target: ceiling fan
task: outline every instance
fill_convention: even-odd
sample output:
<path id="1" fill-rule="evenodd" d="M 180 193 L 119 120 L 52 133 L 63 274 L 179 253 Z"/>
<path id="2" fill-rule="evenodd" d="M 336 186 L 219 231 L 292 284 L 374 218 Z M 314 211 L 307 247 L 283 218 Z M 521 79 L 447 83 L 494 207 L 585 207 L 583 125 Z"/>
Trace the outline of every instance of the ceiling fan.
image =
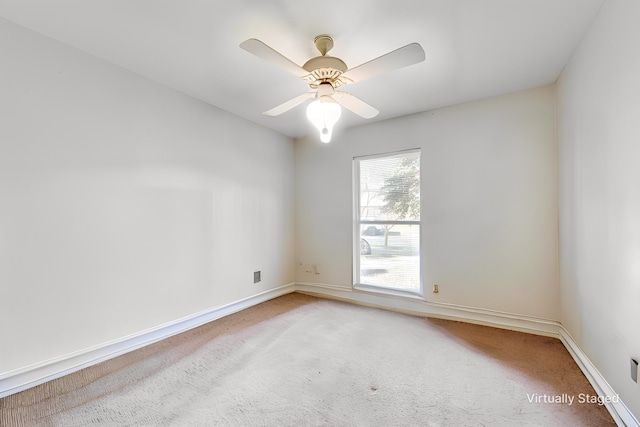
<path id="1" fill-rule="evenodd" d="M 240 43 L 241 48 L 303 79 L 311 90 L 262 113 L 269 116 L 277 116 L 301 104 L 308 99 L 317 98 L 307 107 L 307 116 L 318 129 L 323 142 L 330 141 L 333 126 L 341 115 L 340 105 L 364 118 L 374 118 L 380 111 L 350 93 L 336 90 L 343 85 L 359 82 L 377 75 L 421 62 L 425 59 L 424 49 L 417 43 L 412 43 L 350 69 L 341 59 L 325 55 L 333 48 L 333 39 L 327 34 L 315 36 L 314 43 L 321 55 L 310 59 L 301 67 L 260 40 L 252 38 Z"/>

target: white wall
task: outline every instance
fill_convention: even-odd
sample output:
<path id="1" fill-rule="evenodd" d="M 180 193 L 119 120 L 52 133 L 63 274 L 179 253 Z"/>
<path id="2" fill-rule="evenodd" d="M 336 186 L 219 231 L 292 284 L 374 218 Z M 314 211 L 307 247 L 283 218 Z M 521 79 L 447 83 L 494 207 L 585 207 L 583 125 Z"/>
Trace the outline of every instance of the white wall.
<path id="1" fill-rule="evenodd" d="M 296 272 L 298 282 L 313 282 L 349 288 L 352 283 L 352 157 L 418 147 L 422 149 L 423 279 L 428 300 L 558 320 L 560 315 L 557 261 L 557 181 L 554 86 L 549 86 L 363 126 L 335 135 L 331 144 L 322 144 L 315 136 L 296 141 L 296 264 L 319 264 L 320 275 L 309 274 L 298 268 Z M 434 296 L 430 291 L 434 283 L 439 283 L 440 293 Z"/>
<path id="2" fill-rule="evenodd" d="M 640 386 L 630 379 L 629 358 L 640 358 L 640 231 L 640 50 L 637 45 L 640 38 L 640 3 L 636 0 L 608 0 L 559 79 L 558 86 L 558 140 L 559 146 L 561 310 L 563 323 L 591 360 L 636 416 L 640 419 Z"/>
<path id="3" fill-rule="evenodd" d="M 93 346 L 294 281 L 294 207 L 293 203 L 294 149 L 292 140 L 0 19 L 0 278 L 0 374 Z M 253 270 L 262 270 L 263 282 L 253 285 Z"/>

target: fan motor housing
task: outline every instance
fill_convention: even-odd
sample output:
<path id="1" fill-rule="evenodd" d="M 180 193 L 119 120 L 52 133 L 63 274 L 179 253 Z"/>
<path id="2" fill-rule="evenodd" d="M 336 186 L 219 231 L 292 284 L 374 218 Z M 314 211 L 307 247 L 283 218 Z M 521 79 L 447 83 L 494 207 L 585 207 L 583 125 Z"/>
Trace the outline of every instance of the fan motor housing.
<path id="1" fill-rule="evenodd" d="M 318 69 L 325 68 L 330 68 L 338 71 L 342 73 L 346 72 L 348 68 L 344 62 L 338 58 L 329 56 L 319 56 L 311 59 L 306 62 L 302 67 L 303 68 L 310 73 Z"/>
<path id="2" fill-rule="evenodd" d="M 341 77 L 344 72 L 347 71 L 347 67 L 345 63 L 338 58 L 326 56 L 321 56 L 310 59 L 302 67 L 311 74 L 303 78 L 309 85 L 312 88 L 316 88 L 318 84 L 325 82 L 330 83 L 335 87 L 337 87 L 345 83 Z"/>

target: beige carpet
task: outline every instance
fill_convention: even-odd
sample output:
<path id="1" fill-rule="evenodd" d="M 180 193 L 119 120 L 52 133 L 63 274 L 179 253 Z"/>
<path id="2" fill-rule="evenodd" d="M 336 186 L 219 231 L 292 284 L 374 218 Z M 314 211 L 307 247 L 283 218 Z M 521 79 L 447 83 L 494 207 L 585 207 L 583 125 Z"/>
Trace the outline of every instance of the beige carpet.
<path id="1" fill-rule="evenodd" d="M 604 406 L 578 402 L 579 395 L 596 394 L 559 340 L 457 322 L 421 318 L 299 294 L 291 294 L 232 315 L 167 340 L 0 400 L 0 426 L 42 425 L 78 426 L 95 425 L 209 425 L 264 426 L 601 426 L 615 425 Z M 544 403 L 558 396 L 575 397 L 573 403 Z"/>

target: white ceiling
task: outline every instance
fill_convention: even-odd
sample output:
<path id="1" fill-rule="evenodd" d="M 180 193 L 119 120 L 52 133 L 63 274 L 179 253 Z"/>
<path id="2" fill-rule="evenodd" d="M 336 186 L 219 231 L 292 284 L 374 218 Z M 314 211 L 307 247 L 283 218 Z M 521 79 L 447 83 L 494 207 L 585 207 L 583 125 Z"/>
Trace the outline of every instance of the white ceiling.
<path id="1" fill-rule="evenodd" d="M 481 98 L 549 84 L 555 81 L 604 0 L 327 0 L 323 1 L 283 0 L 0 0 L 0 16 L 247 119 L 292 137 L 300 137 L 312 131 L 301 106 L 278 117 L 267 117 L 260 113 L 308 90 L 303 81 L 239 48 L 241 41 L 250 38 L 258 38 L 300 65 L 318 53 L 313 44 L 315 35 L 326 33 L 333 37 L 335 45 L 330 54 L 344 60 L 350 68 L 412 42 L 420 42 L 426 53 L 427 61 L 342 88 L 381 110 L 376 119 L 365 120 L 346 110 L 337 127 L 345 128 Z"/>

